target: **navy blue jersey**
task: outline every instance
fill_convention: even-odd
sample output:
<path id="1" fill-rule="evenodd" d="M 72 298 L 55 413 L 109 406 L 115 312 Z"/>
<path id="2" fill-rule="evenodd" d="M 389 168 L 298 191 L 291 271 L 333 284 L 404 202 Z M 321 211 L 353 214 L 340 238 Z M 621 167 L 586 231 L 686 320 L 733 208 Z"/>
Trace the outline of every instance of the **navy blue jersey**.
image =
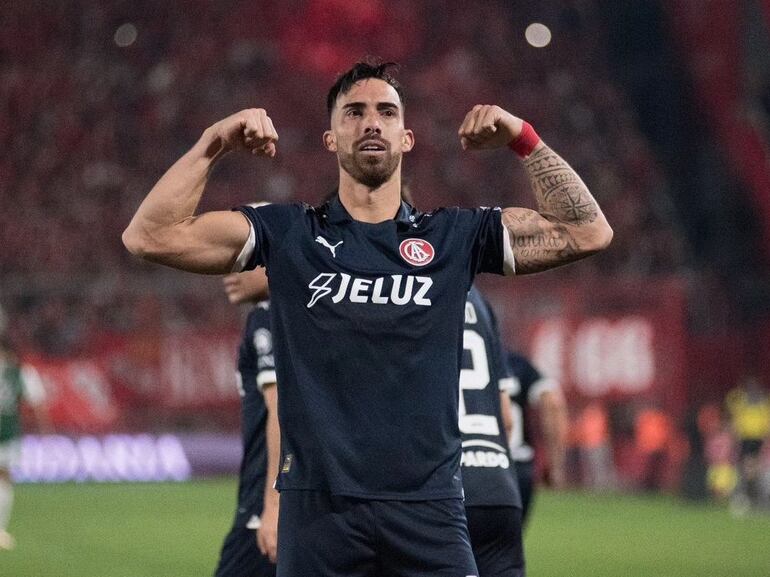
<path id="1" fill-rule="evenodd" d="M 468 293 L 466 305 L 464 331 L 464 346 L 460 384 L 460 412 L 459 423 L 462 436 L 462 473 L 466 506 L 485 506 L 504 505 L 521 507 L 521 501 L 509 452 L 501 415 L 501 389 L 507 390 L 507 374 L 496 320 L 490 307 L 475 287 Z"/>
<path id="2" fill-rule="evenodd" d="M 241 397 L 241 427 L 244 452 L 240 470 L 238 497 L 238 510 L 235 523 L 236 527 L 258 528 L 256 523 L 263 507 L 267 468 L 267 446 L 266 433 L 267 411 L 262 392 L 263 385 L 276 382 L 268 302 L 261 302 L 248 315 L 238 356 L 238 384 Z"/>
<path id="3" fill-rule="evenodd" d="M 282 351 L 276 360 L 280 417 L 282 428 L 282 454 L 278 490 L 324 490 L 336 495 L 376 499 L 422 500 L 461 497 L 462 487 L 459 471 L 461 442 L 458 424 L 458 386 L 466 293 L 477 271 L 504 273 L 504 234 L 499 209 L 442 209 L 425 215 L 403 202 L 395 219 L 375 224 L 354 221 L 337 197 L 318 208 L 298 204 L 240 208 L 252 224 L 256 248 L 245 268 L 266 265 L 272 292 L 272 328 L 276 350 Z"/>
<path id="4" fill-rule="evenodd" d="M 509 393 L 512 402 L 513 420 L 513 428 L 509 442 L 511 453 L 515 461 L 523 462 L 532 461 L 534 456 L 527 420 L 529 416 L 529 406 L 536 403 L 540 395 L 544 392 L 558 387 L 557 382 L 542 375 L 538 369 L 534 367 L 526 357 L 518 353 L 508 351 L 506 359 L 507 369 L 511 377 L 511 381 Z"/>

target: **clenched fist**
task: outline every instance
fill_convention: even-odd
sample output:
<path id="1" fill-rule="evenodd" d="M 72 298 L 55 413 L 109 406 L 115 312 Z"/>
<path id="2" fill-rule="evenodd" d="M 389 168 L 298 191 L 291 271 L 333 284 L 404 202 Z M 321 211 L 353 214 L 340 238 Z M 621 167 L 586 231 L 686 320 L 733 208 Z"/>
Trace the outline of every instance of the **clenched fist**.
<path id="1" fill-rule="evenodd" d="M 521 119 L 494 105 L 476 105 L 467 114 L 458 131 L 463 149 L 470 150 L 493 149 L 505 146 L 520 136 L 523 123 Z"/>
<path id="2" fill-rule="evenodd" d="M 243 110 L 220 121 L 209 128 L 211 135 L 220 145 L 220 152 L 224 153 L 233 150 L 245 149 L 258 156 L 274 157 L 276 153 L 276 143 L 279 138 L 271 120 L 264 109 L 258 108 Z"/>

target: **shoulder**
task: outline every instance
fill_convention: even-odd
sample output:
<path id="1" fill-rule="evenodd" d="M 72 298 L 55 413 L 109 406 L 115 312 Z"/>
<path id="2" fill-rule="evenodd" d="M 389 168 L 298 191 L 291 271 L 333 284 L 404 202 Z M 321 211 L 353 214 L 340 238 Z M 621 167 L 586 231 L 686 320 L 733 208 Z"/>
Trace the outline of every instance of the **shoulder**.
<path id="1" fill-rule="evenodd" d="M 232 209 L 242 213 L 250 223 L 250 234 L 243 251 L 235 264 L 241 268 L 235 270 L 250 270 L 259 265 L 268 265 L 272 251 L 283 242 L 288 232 L 294 229 L 295 225 L 300 222 L 304 215 L 313 214 L 313 208 L 303 203 L 294 203 L 292 204 L 244 205 Z"/>
<path id="2" fill-rule="evenodd" d="M 485 237 L 490 232 L 502 229 L 501 209 L 494 207 L 478 207 L 474 208 L 452 207 L 443 207 L 430 212 L 421 214 L 419 224 L 427 228 L 436 228 L 450 231 L 454 234 L 458 234 L 472 238 Z"/>
<path id="3" fill-rule="evenodd" d="M 283 221 L 298 218 L 304 215 L 315 213 L 315 208 L 305 203 L 298 202 L 287 204 L 243 205 L 233 209 L 244 213 L 251 221 L 258 220 L 269 224 L 275 221 Z"/>
<path id="4" fill-rule="evenodd" d="M 467 300 L 473 303 L 476 308 L 481 309 L 485 311 L 491 311 L 491 307 L 488 301 L 476 287 L 475 285 L 472 285 L 467 295 Z"/>
<path id="5" fill-rule="evenodd" d="M 524 370 L 530 373 L 539 375 L 540 374 L 538 370 L 528 358 L 524 356 L 520 356 L 520 362 Z"/>
<path id="6" fill-rule="evenodd" d="M 512 372 L 518 376 L 528 373 L 532 369 L 532 365 L 525 356 L 515 352 L 510 352 L 507 357 L 507 362 Z"/>
<path id="7" fill-rule="evenodd" d="M 473 325 L 480 322 L 483 324 L 487 324 L 488 320 L 488 310 L 485 302 L 479 291 L 472 286 L 466 297 L 466 309 L 470 308 L 472 312 L 473 320 Z M 468 315 L 468 311 L 466 310 L 466 318 Z"/>
<path id="8" fill-rule="evenodd" d="M 470 208 L 455 206 L 451 207 L 442 207 L 426 213 L 421 213 L 421 218 L 428 217 L 450 219 L 468 219 L 470 220 L 484 217 L 495 214 L 500 215 L 502 211 L 500 207 L 478 207 Z"/>

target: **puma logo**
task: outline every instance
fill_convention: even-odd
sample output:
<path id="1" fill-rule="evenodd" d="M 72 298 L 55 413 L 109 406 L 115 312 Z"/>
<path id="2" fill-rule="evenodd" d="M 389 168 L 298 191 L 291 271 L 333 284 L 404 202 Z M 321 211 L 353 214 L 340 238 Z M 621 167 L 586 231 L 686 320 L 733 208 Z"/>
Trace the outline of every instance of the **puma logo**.
<path id="1" fill-rule="evenodd" d="M 325 247 L 329 249 L 333 257 L 336 258 L 336 248 L 340 245 L 345 241 L 340 241 L 334 245 L 330 245 L 326 239 L 321 236 L 317 236 L 315 240 L 317 242 Z"/>

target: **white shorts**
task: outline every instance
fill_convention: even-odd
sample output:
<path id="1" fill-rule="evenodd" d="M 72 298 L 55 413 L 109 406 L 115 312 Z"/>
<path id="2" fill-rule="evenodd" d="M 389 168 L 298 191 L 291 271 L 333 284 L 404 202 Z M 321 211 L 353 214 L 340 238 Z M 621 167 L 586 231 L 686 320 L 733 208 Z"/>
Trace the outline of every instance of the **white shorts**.
<path id="1" fill-rule="evenodd" d="M 17 462 L 21 452 L 21 444 L 19 440 L 11 440 L 11 441 L 0 443 L 0 469 L 2 469 L 10 471 L 13 464 Z"/>

